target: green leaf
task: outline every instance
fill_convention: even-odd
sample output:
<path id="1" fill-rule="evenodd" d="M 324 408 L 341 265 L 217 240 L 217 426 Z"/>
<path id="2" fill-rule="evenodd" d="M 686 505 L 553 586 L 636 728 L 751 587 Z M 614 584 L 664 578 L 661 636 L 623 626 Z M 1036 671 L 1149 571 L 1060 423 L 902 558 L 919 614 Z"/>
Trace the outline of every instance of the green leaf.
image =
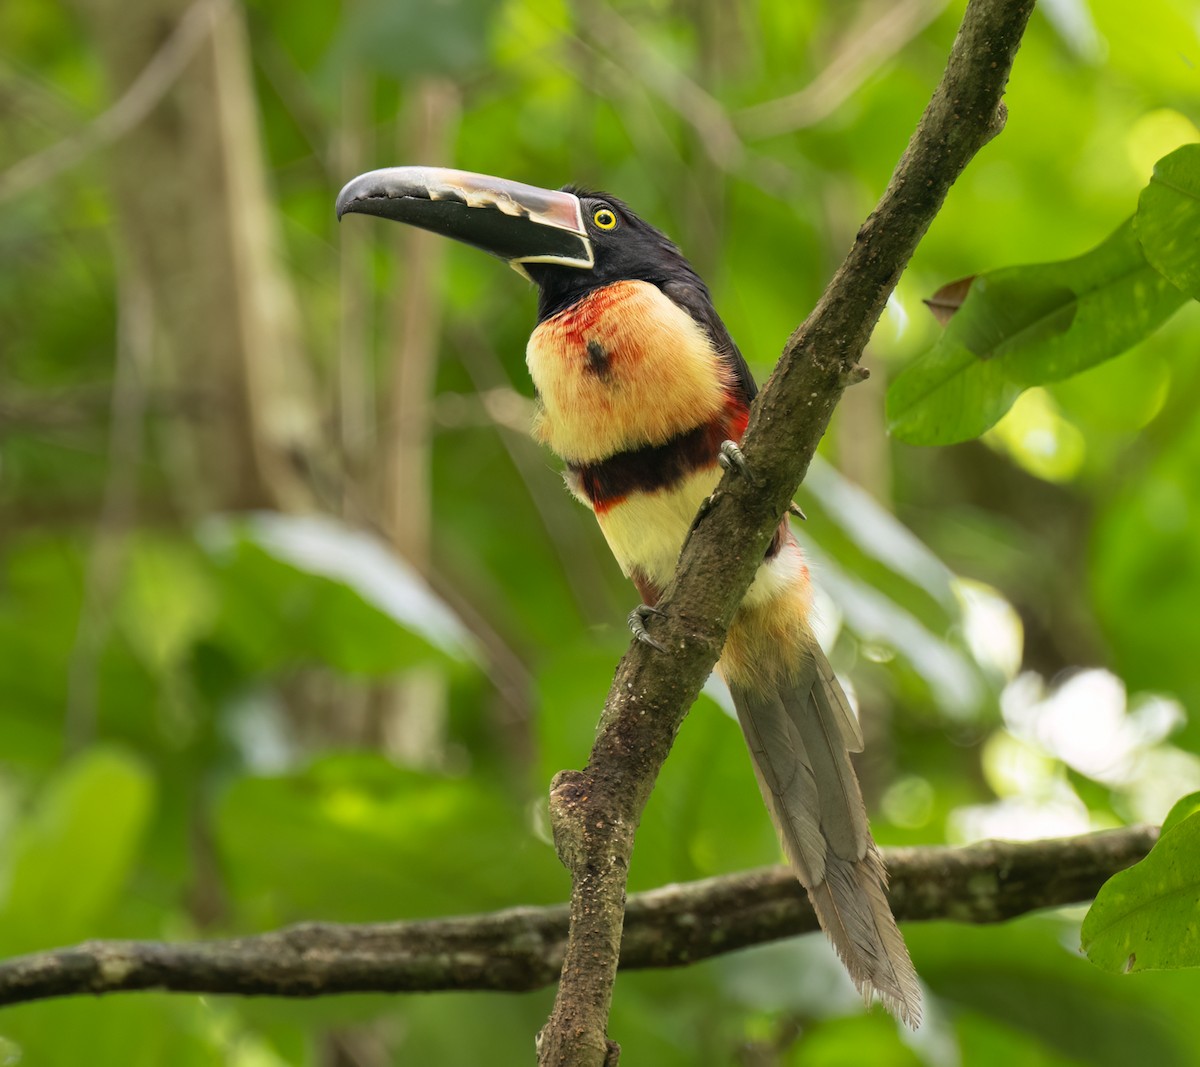
<path id="1" fill-rule="evenodd" d="M 212 576 L 206 569 L 193 544 L 164 537 L 143 536 L 132 543 L 118 607 L 118 616 L 123 633 L 148 667 L 164 673 L 180 664 L 190 652 L 194 642 L 210 628 L 216 609 Z"/>
<path id="2" fill-rule="evenodd" d="M 1161 832 L 1165 833 L 1181 823 L 1194 813 L 1200 812 L 1200 791 L 1185 796 L 1175 803 L 1162 823 Z"/>
<path id="3" fill-rule="evenodd" d="M 1193 636 L 1197 601 L 1200 596 L 1200 500 L 1196 492 L 1196 472 L 1200 467 L 1200 425 L 1194 422 L 1190 407 L 1181 395 L 1179 403 L 1179 430 L 1151 460 L 1112 492 L 1105 485 L 1100 514 L 1091 541 L 1091 584 L 1095 611 L 1115 655 L 1115 666 L 1130 688 L 1172 692 L 1187 706 L 1200 706 L 1200 682 Z M 1182 729 L 1178 743 L 1194 751 L 1200 748 L 1200 722 L 1192 715 Z M 1198 318 L 1199 306 L 1190 317 Z"/>
<path id="4" fill-rule="evenodd" d="M 352 920 L 422 917 L 558 899 L 565 890 L 564 875 L 549 845 L 535 838 L 521 811 L 500 791 L 483 782 L 400 770 L 379 754 L 349 753 L 327 756 L 299 773 L 273 777 L 244 777 L 233 782 L 220 801 L 216 816 L 216 835 L 235 913 L 243 927 L 259 927 L 302 918 Z"/>
<path id="5" fill-rule="evenodd" d="M 1076 952 L 1064 950 L 1063 942 L 1073 931 L 1072 925 L 1051 916 L 1028 916 L 999 926 L 990 927 L 941 922 L 908 924 L 904 932 L 919 975 L 947 1012 L 970 1010 L 1031 1037 L 1071 1062 L 1096 1067 L 1122 1067 L 1135 1062 L 1153 1063 L 1158 1067 L 1194 1067 L 1198 1035 L 1196 1015 L 1190 1007 L 1195 995 L 1195 978 L 1186 973 L 1144 975 L 1135 983 L 1092 967 Z M 977 1060 L 964 1054 L 962 1062 L 974 1066 Z"/>
<path id="6" fill-rule="evenodd" d="M 889 432 L 901 440 L 914 444 L 947 444 L 976 437 L 1000 419 L 1022 390 L 1007 378 L 997 362 L 983 361 L 963 345 L 956 344 L 948 328 L 938 343 L 902 371 L 889 387 L 886 407 Z M 967 304 L 955 319 L 967 313 Z M 985 284 L 979 299 L 988 290 Z"/>
<path id="7" fill-rule="evenodd" d="M 920 1067 L 927 1062 L 906 1042 L 906 1038 L 890 1020 L 878 1014 L 872 1015 L 855 1015 L 823 1022 L 819 1025 L 809 1027 L 795 1047 L 790 1063 L 807 1067 L 848 1067 L 855 1064 L 871 1064 L 875 1067 Z"/>
<path id="8" fill-rule="evenodd" d="M 1073 260 L 1004 269 L 980 276 L 937 343 L 897 375 L 888 392 L 887 411 L 891 433 L 913 444 L 947 444 L 979 436 L 1002 416 L 1024 388 L 1066 378 L 1117 355 L 1152 332 L 1187 299 L 1147 261 L 1128 221 L 1099 246 Z"/>
<path id="9" fill-rule="evenodd" d="M 987 683 L 978 665 L 959 641 L 957 645 L 930 630 L 903 605 L 844 569 L 802 530 L 795 534 L 806 553 L 822 588 L 829 593 L 851 628 L 862 642 L 895 650 L 912 669 L 927 690 L 928 698 L 948 716 L 970 714 L 983 707 L 988 697 Z"/>
<path id="10" fill-rule="evenodd" d="M 1145 860 L 1117 874 L 1102 887 L 1084 921 L 1081 934 L 1082 948 L 1095 965 L 1110 971 L 1125 972 L 1200 965 L 1200 816 L 1190 815 L 1166 830 Z"/>
<path id="11" fill-rule="evenodd" d="M 217 1012 L 203 998 L 144 993 L 134 996 L 94 998 L 79 997 L 23 1004 L 5 1009 L 4 1034 L 18 1049 L 19 1060 L 4 1060 L 5 1042 L 0 1038 L 0 1067 L 23 1065 L 86 1065 L 90 1067 L 211 1067 L 234 1064 L 240 1067 L 278 1067 L 280 1061 L 243 1055 L 233 1059 L 228 1044 L 221 1042 L 222 1027 L 214 1018 Z"/>
<path id="12" fill-rule="evenodd" d="M 234 520 L 209 520 L 201 530 L 201 541 L 218 566 L 220 596 L 215 639 L 252 670 L 268 671 L 306 662 L 321 662 L 350 675 L 383 676 L 420 663 L 470 659 L 473 653 L 469 633 L 455 614 L 429 589 L 420 576 L 374 538 L 329 519 L 261 514 Z"/>
<path id="13" fill-rule="evenodd" d="M 0 898 L 0 953 L 12 954 L 102 935 L 101 919 L 117 900 L 129 878 L 152 807 L 154 788 L 148 771 L 130 755 L 114 749 L 94 749 L 72 763 L 50 782 L 30 816 L 16 830 L 12 843 L 6 890 Z"/>
<path id="14" fill-rule="evenodd" d="M 1134 220 L 1135 232 L 1147 259 L 1156 270 L 1181 290 L 1200 300 L 1200 144 L 1187 144 L 1158 161 L 1150 182 L 1141 194 Z"/>
<path id="15" fill-rule="evenodd" d="M 1020 1064 L 1024 1067 L 1078 1067 L 1079 1060 L 1065 1057 L 1042 1041 L 1037 1035 L 1027 1033 L 1015 1026 L 992 1018 L 981 1012 L 960 1008 L 955 1013 L 954 1024 L 963 1063 L 976 1067 L 1009 1067 L 1013 1064 Z"/>

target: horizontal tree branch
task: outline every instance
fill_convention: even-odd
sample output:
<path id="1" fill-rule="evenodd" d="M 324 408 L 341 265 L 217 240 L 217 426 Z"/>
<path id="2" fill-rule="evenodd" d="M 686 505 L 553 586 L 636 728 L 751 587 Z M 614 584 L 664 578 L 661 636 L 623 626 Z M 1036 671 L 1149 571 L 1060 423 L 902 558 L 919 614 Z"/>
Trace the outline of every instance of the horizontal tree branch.
<path id="1" fill-rule="evenodd" d="M 307 923 L 256 936 L 205 942 L 100 941 L 14 958 L 0 964 L 0 1005 L 65 996 L 142 990 L 293 997 L 359 992 L 419 992 L 455 990 L 527 991 L 552 984 L 559 975 L 567 935 L 568 909 L 564 906 L 522 907 L 485 915 L 439 920 L 369 924 Z M 1090 900 L 1105 880 L 1143 857 L 1158 837 L 1156 827 L 1135 827 L 1068 838 L 1025 843 L 987 842 L 961 848 L 929 847 L 886 850 L 893 909 L 900 920 L 944 919 L 991 924 L 1037 909 Z M 669 886 L 629 897 L 619 965 L 628 969 L 674 967 L 819 928 L 805 894 L 788 868 L 778 867 Z"/>

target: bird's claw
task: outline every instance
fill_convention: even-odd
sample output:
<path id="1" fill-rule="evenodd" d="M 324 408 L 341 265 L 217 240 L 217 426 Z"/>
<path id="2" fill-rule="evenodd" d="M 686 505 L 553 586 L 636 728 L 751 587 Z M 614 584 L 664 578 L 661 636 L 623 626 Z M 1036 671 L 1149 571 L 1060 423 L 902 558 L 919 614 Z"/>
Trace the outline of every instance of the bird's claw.
<path id="1" fill-rule="evenodd" d="M 651 605 L 640 604 L 630 612 L 628 619 L 628 626 L 637 640 L 661 652 L 667 652 L 666 647 L 652 637 L 645 626 L 649 616 L 665 616 L 664 612 Z"/>
<path id="2" fill-rule="evenodd" d="M 743 476 L 747 474 L 747 464 L 744 456 L 737 443 L 731 440 L 725 440 L 720 445 L 717 459 L 720 466 L 727 471 L 731 470 Z"/>

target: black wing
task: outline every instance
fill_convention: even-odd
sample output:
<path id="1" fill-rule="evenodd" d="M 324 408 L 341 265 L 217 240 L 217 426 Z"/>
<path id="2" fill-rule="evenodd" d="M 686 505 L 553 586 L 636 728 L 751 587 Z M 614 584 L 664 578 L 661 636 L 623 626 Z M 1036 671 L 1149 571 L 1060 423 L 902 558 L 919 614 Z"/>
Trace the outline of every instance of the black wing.
<path id="1" fill-rule="evenodd" d="M 729 364 L 748 404 L 756 395 L 757 387 L 747 363 L 734 342 L 714 306 L 707 288 L 698 280 L 674 279 L 661 286 L 663 292 L 674 302 L 688 312 L 695 321 L 704 328 L 711 338 L 718 356 Z"/>

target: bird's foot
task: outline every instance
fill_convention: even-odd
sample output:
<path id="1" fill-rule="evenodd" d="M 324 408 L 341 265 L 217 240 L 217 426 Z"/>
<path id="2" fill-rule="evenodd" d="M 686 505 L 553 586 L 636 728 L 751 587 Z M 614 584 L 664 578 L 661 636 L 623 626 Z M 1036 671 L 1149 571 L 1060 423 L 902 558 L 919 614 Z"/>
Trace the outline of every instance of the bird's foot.
<path id="1" fill-rule="evenodd" d="M 727 471 L 731 470 L 744 477 L 748 470 L 747 463 L 743 454 L 737 443 L 732 440 L 725 440 L 720 444 L 717 460 L 720 466 Z"/>
<path id="2" fill-rule="evenodd" d="M 637 640 L 652 647 L 661 652 L 667 652 L 666 647 L 656 640 L 649 634 L 646 624 L 650 616 L 661 616 L 665 617 L 665 613 L 652 605 L 640 604 L 630 612 L 628 619 L 628 626 Z"/>

